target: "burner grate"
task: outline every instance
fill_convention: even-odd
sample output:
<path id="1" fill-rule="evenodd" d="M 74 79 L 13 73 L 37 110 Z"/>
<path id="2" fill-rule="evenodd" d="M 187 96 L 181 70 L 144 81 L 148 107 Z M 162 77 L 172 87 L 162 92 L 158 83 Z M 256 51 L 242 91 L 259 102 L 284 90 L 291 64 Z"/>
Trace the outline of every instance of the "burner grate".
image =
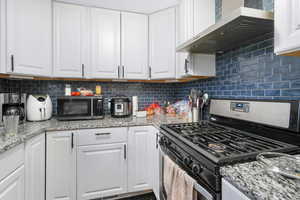
<path id="1" fill-rule="evenodd" d="M 262 152 L 269 151 L 274 151 L 287 148 L 287 144 L 268 139 L 227 127 L 217 125 L 207 121 L 202 121 L 198 123 L 194 123 L 176 124 L 166 125 L 168 129 L 172 130 L 177 136 L 184 138 L 198 148 L 203 150 L 219 160 L 230 160 L 235 159 L 239 157 L 252 155 L 252 156 Z"/>

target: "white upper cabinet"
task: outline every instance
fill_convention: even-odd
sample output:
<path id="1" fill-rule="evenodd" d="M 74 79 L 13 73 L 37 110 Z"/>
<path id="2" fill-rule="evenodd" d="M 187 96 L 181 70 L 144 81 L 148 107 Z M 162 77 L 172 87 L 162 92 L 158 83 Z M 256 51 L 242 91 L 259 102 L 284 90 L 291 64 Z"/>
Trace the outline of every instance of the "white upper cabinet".
<path id="1" fill-rule="evenodd" d="M 166 10 L 155 13 L 150 16 L 150 26 L 149 24 L 150 30 L 150 66 L 151 72 L 150 74 L 152 79 L 170 79 L 175 78 L 175 62 L 176 30 L 176 8 L 171 8 Z"/>
<path id="2" fill-rule="evenodd" d="M 42 134 L 26 142 L 25 147 L 25 200 L 44 200 L 45 198 L 45 134 Z"/>
<path id="3" fill-rule="evenodd" d="M 0 0 L 0 73 L 1 73 L 5 72 L 6 64 L 6 29 L 5 25 L 6 19 L 6 0 Z"/>
<path id="4" fill-rule="evenodd" d="M 195 36 L 203 31 L 215 23 L 215 5 L 214 1 L 200 0 L 181 0 L 181 1 L 177 9 L 177 36 L 176 34 L 177 46 L 191 39 Z M 215 76 L 215 55 L 198 54 L 180 53 L 182 52 L 176 54 L 176 78 L 193 77 L 202 77 Z"/>
<path id="5" fill-rule="evenodd" d="M 180 41 L 177 43 L 181 44 L 191 39 L 198 34 L 203 31 L 207 28 L 215 23 L 215 1 L 203 0 L 181 0 L 179 6 L 179 24 L 180 28 L 178 40 Z"/>
<path id="6" fill-rule="evenodd" d="M 11 73 L 31 75 L 50 76 L 52 71 L 52 20 L 52 0 L 7 0 L 7 24 L 6 22 L 7 28 L 7 72 Z"/>
<path id="7" fill-rule="evenodd" d="M 182 43 L 192 38 L 194 34 L 194 0 L 182 0 L 179 5 L 179 14 L 180 16 L 179 20 L 180 32 L 180 38 L 179 36 L 180 43 Z"/>
<path id="8" fill-rule="evenodd" d="M 91 43 L 91 78 L 117 78 L 121 75 L 120 68 L 120 32 L 121 26 L 120 22 L 121 20 L 121 16 L 120 12 L 115 11 L 96 8 L 91 8 Z"/>
<path id="9" fill-rule="evenodd" d="M 59 3 L 54 2 L 54 7 L 54 66 L 53 75 L 56 77 L 68 77 L 77 78 L 85 76 L 86 67 L 88 66 L 88 39 L 87 20 L 88 12 L 87 8 L 81 6 Z"/>
<path id="10" fill-rule="evenodd" d="M 299 13 L 300 7 L 300 0 L 277 0 L 274 2 L 275 6 L 275 45 L 274 50 L 276 54 L 287 54 L 300 56 L 300 11 Z"/>
<path id="11" fill-rule="evenodd" d="M 47 133 L 47 137 L 46 164 L 46 200 L 75 200 L 76 198 L 76 152 L 74 144 L 75 142 L 73 133 L 68 131 L 64 132 L 51 132 Z"/>
<path id="12" fill-rule="evenodd" d="M 206 29 L 210 26 L 214 24 L 215 24 L 215 1 L 213 0 L 194 0 L 193 15 L 193 27 L 194 25 L 193 32 L 193 36 L 195 36 L 200 33 Z"/>
<path id="13" fill-rule="evenodd" d="M 122 44 L 122 54 L 121 52 L 122 58 L 121 62 L 122 64 L 122 74 L 123 78 L 128 79 L 148 79 L 148 16 L 146 15 L 131 13 L 122 12 L 122 27 L 121 32 L 122 38 L 121 36 Z"/>

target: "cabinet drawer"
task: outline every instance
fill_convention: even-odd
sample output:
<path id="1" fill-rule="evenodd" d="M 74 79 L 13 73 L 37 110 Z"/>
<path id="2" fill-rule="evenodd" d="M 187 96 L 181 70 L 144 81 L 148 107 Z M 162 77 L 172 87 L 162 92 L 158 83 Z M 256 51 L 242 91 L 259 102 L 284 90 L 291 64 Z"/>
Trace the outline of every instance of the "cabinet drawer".
<path id="1" fill-rule="evenodd" d="M 0 180 L 1 180 L 12 173 L 14 171 L 22 165 L 24 164 L 24 159 L 25 155 L 24 150 L 24 146 L 25 145 L 21 144 L 20 145 L 8 151 L 1 154 L 0 157 L 0 164 L 1 168 L 0 173 Z"/>
<path id="2" fill-rule="evenodd" d="M 77 144 L 80 146 L 85 145 L 104 144 L 120 142 L 124 142 L 127 141 L 127 128 L 105 128 L 103 129 L 94 129 L 82 130 L 78 132 L 78 139 Z"/>

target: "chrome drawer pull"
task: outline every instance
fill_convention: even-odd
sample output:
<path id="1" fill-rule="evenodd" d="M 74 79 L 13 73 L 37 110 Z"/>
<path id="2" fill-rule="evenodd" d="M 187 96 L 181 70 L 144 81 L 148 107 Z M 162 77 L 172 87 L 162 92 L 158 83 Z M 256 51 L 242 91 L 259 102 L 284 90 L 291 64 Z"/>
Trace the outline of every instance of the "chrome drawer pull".
<path id="1" fill-rule="evenodd" d="M 107 135 L 111 135 L 111 133 L 95 133 L 96 136 L 102 136 Z"/>

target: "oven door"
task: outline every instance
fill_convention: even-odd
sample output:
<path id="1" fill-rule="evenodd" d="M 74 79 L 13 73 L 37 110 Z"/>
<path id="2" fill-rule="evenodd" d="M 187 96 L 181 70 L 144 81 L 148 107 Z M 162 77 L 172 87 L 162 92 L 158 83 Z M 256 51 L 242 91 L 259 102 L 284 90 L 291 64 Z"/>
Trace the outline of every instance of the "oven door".
<path id="1" fill-rule="evenodd" d="M 159 161 L 160 165 L 160 193 L 159 191 L 160 200 L 166 200 L 168 199 L 165 191 L 164 184 L 164 164 L 164 156 L 168 156 L 161 150 L 161 148 L 159 148 L 160 150 L 160 157 Z M 204 187 L 197 183 L 197 184 L 194 185 L 194 189 L 197 194 L 197 200 L 217 200 L 213 197 L 215 196 L 212 194 L 204 188 Z"/>
<path id="2" fill-rule="evenodd" d="M 63 120 L 70 120 L 83 119 L 87 119 L 92 118 L 93 113 L 92 112 L 92 102 L 91 98 L 87 98 L 77 97 L 79 98 L 73 97 L 75 98 L 60 98 L 57 100 L 58 106 L 57 104 L 58 119 Z"/>

